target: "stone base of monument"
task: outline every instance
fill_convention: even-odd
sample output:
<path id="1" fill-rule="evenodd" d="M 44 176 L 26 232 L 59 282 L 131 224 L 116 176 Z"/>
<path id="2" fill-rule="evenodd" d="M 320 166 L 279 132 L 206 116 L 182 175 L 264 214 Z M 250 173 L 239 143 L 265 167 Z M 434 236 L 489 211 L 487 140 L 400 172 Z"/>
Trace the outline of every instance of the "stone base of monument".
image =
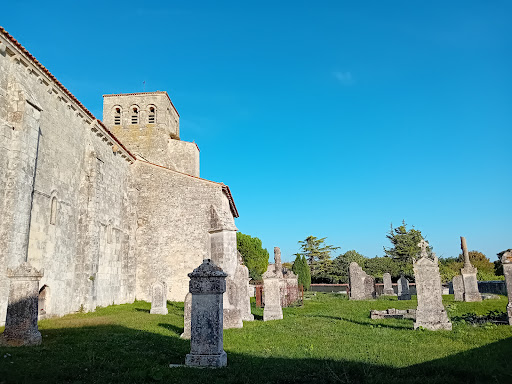
<path id="1" fill-rule="evenodd" d="M 370 310 L 370 319 L 382 319 L 393 318 L 402 319 L 406 318 L 407 319 L 411 319 L 416 320 L 416 310 L 414 309 L 401 310 L 393 308 L 381 311 L 377 310 Z"/>
<path id="2" fill-rule="evenodd" d="M 435 313 L 417 310 L 416 315 L 416 320 L 414 324 L 414 329 L 422 328 L 430 330 L 452 330 L 452 324 L 449 320 L 446 311 L 442 310 Z"/>
<path id="3" fill-rule="evenodd" d="M 283 319 L 283 315 L 282 308 L 279 306 L 272 307 L 268 306 L 265 306 L 264 309 L 263 317 L 263 321 L 275 320 L 279 320 Z"/>
<path id="4" fill-rule="evenodd" d="M 223 311 L 223 328 L 225 329 L 236 328 L 242 328 L 243 324 L 239 309 L 233 308 L 224 308 Z"/>
<path id="5" fill-rule="evenodd" d="M 509 325 L 512 325 L 512 304 L 509 303 L 507 306 L 507 310 Z"/>
<path id="6" fill-rule="evenodd" d="M 382 294 L 382 296 L 397 296 L 394 292 L 394 290 L 392 289 L 385 289 Z"/>
<path id="7" fill-rule="evenodd" d="M 250 314 L 245 314 L 242 316 L 242 320 L 245 321 L 254 321 L 254 315 Z"/>
<path id="8" fill-rule="evenodd" d="M 40 345 L 42 341 L 42 337 L 39 331 L 32 331 L 21 334 L 15 333 L 17 334 L 11 334 L 4 332 L 0 337 L 0 346 L 10 347 L 27 346 L 33 346 Z"/>
<path id="9" fill-rule="evenodd" d="M 168 310 L 165 306 L 165 308 L 161 307 L 156 307 L 158 308 L 151 308 L 150 313 L 151 314 L 155 314 L 166 315 L 168 314 Z"/>
<path id="10" fill-rule="evenodd" d="M 186 366 L 193 367 L 204 368 L 208 367 L 213 368 L 218 368 L 227 366 L 227 355 L 225 351 L 221 351 L 223 353 L 215 355 L 195 355 L 191 353 L 186 355 L 185 364 Z"/>
<path id="11" fill-rule="evenodd" d="M 411 295 L 409 294 L 400 294 L 402 295 L 398 295 L 398 300 L 411 300 Z"/>

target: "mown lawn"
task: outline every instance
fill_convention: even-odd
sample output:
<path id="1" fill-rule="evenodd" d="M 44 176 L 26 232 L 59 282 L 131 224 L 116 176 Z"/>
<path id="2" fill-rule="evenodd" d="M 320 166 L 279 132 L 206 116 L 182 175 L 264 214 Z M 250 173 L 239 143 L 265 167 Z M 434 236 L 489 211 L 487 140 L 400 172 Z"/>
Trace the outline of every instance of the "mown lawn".
<path id="1" fill-rule="evenodd" d="M 183 303 L 168 303 L 169 315 L 149 315 L 150 304 L 140 301 L 130 304 L 102 308 L 93 313 L 68 315 L 62 318 L 40 321 L 39 327 L 43 337 L 43 345 L 36 347 L 12 348 L 0 347 L 0 383 L 132 383 L 155 382 L 180 383 L 385 383 L 512 383 L 512 327 L 505 325 L 487 325 L 475 327 L 460 321 L 454 322 L 453 331 L 413 331 L 413 320 L 370 320 L 369 309 L 416 308 L 416 301 L 398 301 L 388 298 L 362 302 L 349 301 L 344 295 L 318 294 L 306 300 L 305 307 L 284 309 L 284 321 L 262 322 L 262 309 L 252 308 L 257 321 L 244 323 L 244 329 L 232 329 L 224 331 L 224 347 L 228 355 L 228 367 L 221 369 L 168 368 L 169 363 L 182 363 L 189 350 L 189 341 L 178 338 L 183 329 Z M 507 301 L 505 297 L 480 303 L 454 303 L 451 296 L 445 296 L 444 301 L 452 319 L 471 312 L 482 315 L 491 310 L 505 311 Z"/>

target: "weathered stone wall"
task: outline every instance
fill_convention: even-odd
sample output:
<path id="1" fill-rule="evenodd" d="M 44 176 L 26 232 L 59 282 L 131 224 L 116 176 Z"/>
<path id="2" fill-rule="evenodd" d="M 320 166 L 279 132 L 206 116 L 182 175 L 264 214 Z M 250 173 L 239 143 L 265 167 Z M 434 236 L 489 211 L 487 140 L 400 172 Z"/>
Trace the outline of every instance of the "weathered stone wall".
<path id="1" fill-rule="evenodd" d="M 135 217 L 130 207 L 134 205 L 135 194 L 130 193 L 131 170 L 134 159 L 130 157 L 92 116 L 51 77 L 5 36 L 0 33 L 0 216 L 2 220 L 0 226 L 0 324 L 4 323 L 8 291 L 8 282 L 5 276 L 6 268 L 18 266 L 27 256 L 31 264 L 37 268 L 44 268 L 45 274 L 40 284 L 49 286 L 46 311 L 48 315 L 60 315 L 78 310 L 83 304 L 85 309 L 93 309 L 97 306 L 132 300 L 134 295 L 134 266 L 130 259 L 130 235 Z"/>
<path id="2" fill-rule="evenodd" d="M 136 166 L 137 172 L 136 180 L 139 191 L 138 210 L 137 249 L 137 285 L 136 298 L 148 300 L 149 284 L 156 279 L 166 282 L 170 290 L 168 296 L 169 300 L 183 301 L 188 291 L 188 274 L 209 255 L 209 236 L 211 207 L 214 207 L 221 221 L 234 228 L 234 219 L 230 209 L 229 201 L 224 192 L 221 184 L 194 177 L 137 160 Z"/>

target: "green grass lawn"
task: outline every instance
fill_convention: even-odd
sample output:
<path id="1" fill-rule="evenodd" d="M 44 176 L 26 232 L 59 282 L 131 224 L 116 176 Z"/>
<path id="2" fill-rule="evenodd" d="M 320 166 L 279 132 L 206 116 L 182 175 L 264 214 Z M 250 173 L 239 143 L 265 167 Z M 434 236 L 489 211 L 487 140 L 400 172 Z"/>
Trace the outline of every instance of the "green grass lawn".
<path id="1" fill-rule="evenodd" d="M 137 382 L 200 383 L 385 383 L 393 381 L 397 383 L 512 383 L 512 327 L 507 325 L 487 325 L 475 327 L 462 321 L 454 322 L 452 331 L 413 331 L 413 320 L 370 320 L 369 309 L 416 308 L 416 301 L 397 301 L 393 298 L 382 298 L 374 301 L 354 302 L 342 295 L 318 294 L 305 301 L 305 307 L 283 309 L 285 320 L 262 322 L 262 309 L 252 308 L 257 320 L 244 323 L 244 328 L 224 330 L 224 348 L 228 356 L 228 367 L 221 369 L 168 368 L 169 363 L 182 363 L 189 350 L 189 341 L 180 339 L 179 335 L 183 329 L 183 303 L 168 303 L 169 315 L 149 315 L 150 303 L 141 302 L 98 309 L 95 313 L 69 315 L 61 318 L 39 321 L 39 327 L 43 337 L 43 345 L 36 347 L 8 348 L 0 347 L 0 383 L 22 383 L 26 382 L 53 383 L 133 383 Z M 492 310 L 505 311 L 507 301 L 505 297 L 480 303 L 454 303 L 451 295 L 443 298 L 452 319 L 471 312 L 482 315 Z"/>

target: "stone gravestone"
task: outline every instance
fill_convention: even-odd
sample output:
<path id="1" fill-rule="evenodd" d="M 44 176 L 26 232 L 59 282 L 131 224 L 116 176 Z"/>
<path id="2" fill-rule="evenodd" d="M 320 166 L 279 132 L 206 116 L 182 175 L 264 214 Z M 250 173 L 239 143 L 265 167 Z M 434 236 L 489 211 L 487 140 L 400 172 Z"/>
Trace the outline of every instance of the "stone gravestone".
<path id="1" fill-rule="evenodd" d="M 464 288 L 463 279 L 462 275 L 458 275 L 453 278 L 452 282 L 454 294 L 454 301 L 464 301 Z"/>
<path id="2" fill-rule="evenodd" d="M 151 307 L 150 314 L 160 314 L 164 315 L 168 314 L 167 303 L 167 286 L 165 282 L 154 282 L 151 287 Z"/>
<path id="3" fill-rule="evenodd" d="M 264 310 L 263 317 L 263 321 L 274 320 L 278 320 L 283 319 L 283 315 L 281 303 L 281 280 L 275 272 L 267 270 L 263 275 Z"/>
<path id="4" fill-rule="evenodd" d="M 234 280 L 238 286 L 236 290 L 234 290 L 236 294 L 234 296 L 234 304 L 239 310 L 243 321 L 253 321 L 254 317 L 251 312 L 250 298 L 249 289 L 250 289 L 249 284 L 250 279 L 249 275 L 249 271 L 247 267 L 243 264 L 243 260 L 239 251 L 238 254 L 238 264 L 235 272 L 235 276 Z"/>
<path id="5" fill-rule="evenodd" d="M 39 271 L 32 267 L 28 262 L 24 262 L 16 269 L 7 268 L 7 275 L 10 280 L 10 285 L 7 312 L 4 332 L 0 336 L 0 345 L 11 346 L 24 346 L 37 345 L 41 343 L 42 339 L 41 335 L 38 329 L 38 309 L 39 281 L 43 277 L 44 271 Z"/>
<path id="6" fill-rule="evenodd" d="M 370 276 L 365 273 L 362 269 L 355 261 L 349 264 L 350 300 L 362 300 L 375 298 L 375 290 L 374 279 Z"/>
<path id="7" fill-rule="evenodd" d="M 226 279 L 227 275 L 221 268 L 217 266 L 209 259 L 205 259 L 201 265 L 188 275 L 190 277 L 189 286 L 189 291 L 192 295 L 191 322 L 191 353 L 186 355 L 185 365 L 199 367 L 222 367 L 227 365 L 227 357 L 226 353 L 223 349 L 223 294 L 226 290 Z"/>
<path id="8" fill-rule="evenodd" d="M 391 277 L 390 273 L 384 273 L 383 276 L 383 280 L 384 286 L 383 295 L 388 296 L 395 296 L 394 290 L 393 290 Z"/>
<path id="9" fill-rule="evenodd" d="M 464 287 L 464 301 L 469 302 L 475 302 L 482 301 L 481 295 L 478 289 L 477 268 L 473 267 L 470 261 L 465 237 L 461 237 L 461 248 L 463 252 L 464 260 L 464 265 L 461 271 L 462 278 Z"/>
<path id="10" fill-rule="evenodd" d="M 283 274 L 282 270 L 281 253 L 281 252 L 279 247 L 274 247 L 274 262 L 275 260 L 274 267 L 274 271 L 276 274 L 278 278 L 282 278 Z"/>
<path id="11" fill-rule="evenodd" d="M 191 321 L 191 315 L 192 299 L 192 295 L 189 291 L 185 297 L 184 306 L 184 331 L 180 336 L 181 338 L 186 339 L 190 339 Z"/>
<path id="12" fill-rule="evenodd" d="M 508 301 L 507 310 L 509 324 L 512 325 L 512 249 L 508 249 L 497 254 L 503 264 L 503 268 L 508 297 Z"/>
<path id="13" fill-rule="evenodd" d="M 416 313 L 416 320 L 414 324 L 414 329 L 421 327 L 431 330 L 437 330 L 441 329 L 452 330 L 452 325 L 448 318 L 447 314 L 442 302 L 441 281 L 437 257 L 433 253 L 433 258 L 430 258 L 427 253 L 428 243 L 423 239 L 418 245 L 421 249 L 420 259 L 413 259 L 413 266 L 416 283 L 418 305 Z"/>
<path id="14" fill-rule="evenodd" d="M 411 296 L 409 288 L 409 282 L 402 274 L 397 283 L 398 293 L 398 300 L 411 300 Z"/>

